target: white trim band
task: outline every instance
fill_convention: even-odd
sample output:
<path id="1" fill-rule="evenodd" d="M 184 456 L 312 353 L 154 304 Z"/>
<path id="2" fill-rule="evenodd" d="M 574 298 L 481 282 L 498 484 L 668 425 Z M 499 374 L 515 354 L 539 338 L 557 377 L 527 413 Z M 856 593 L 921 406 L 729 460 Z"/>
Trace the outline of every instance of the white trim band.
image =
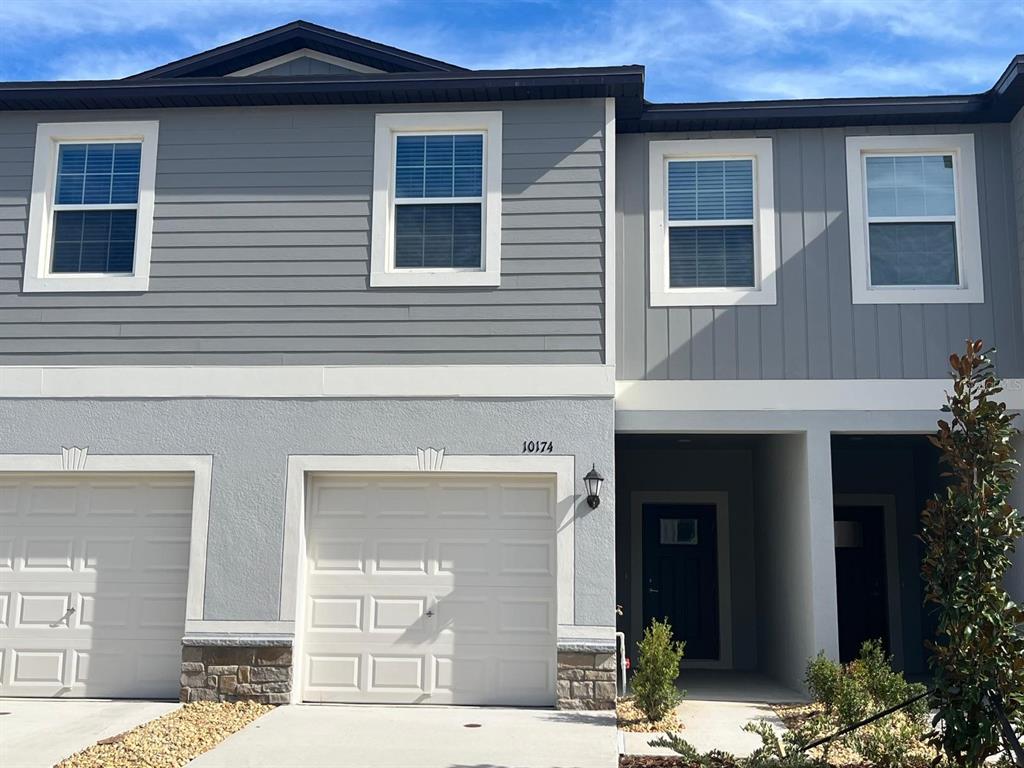
<path id="1" fill-rule="evenodd" d="M 615 391 L 613 365 L 512 365 L 391 366 L 0 366 L 0 398 L 207 398 L 438 398 L 507 397 L 516 398 L 569 397 L 611 398 Z"/>
<path id="2" fill-rule="evenodd" d="M 620 381 L 616 383 L 616 411 L 678 411 L 683 412 L 724 411 L 937 411 L 945 402 L 945 391 L 952 389 L 949 379 L 867 380 L 721 380 L 681 381 Z M 1024 409 L 1024 379 L 1004 379 L 1003 401 L 1013 410 Z"/>

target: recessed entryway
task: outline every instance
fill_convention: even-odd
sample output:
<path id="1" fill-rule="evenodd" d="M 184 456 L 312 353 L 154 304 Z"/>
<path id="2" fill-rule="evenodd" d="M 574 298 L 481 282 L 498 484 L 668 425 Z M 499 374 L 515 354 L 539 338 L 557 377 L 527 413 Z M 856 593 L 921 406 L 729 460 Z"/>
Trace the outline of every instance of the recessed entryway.
<path id="1" fill-rule="evenodd" d="M 554 474 L 437 472 L 371 473 L 317 473 L 308 478 L 301 616 L 301 654 L 296 667 L 303 701 L 552 706 L 555 696 L 557 633 L 559 618 L 559 519 L 558 484 Z"/>
<path id="2" fill-rule="evenodd" d="M 867 434 L 831 436 L 835 535 L 837 623 L 840 656 L 844 661 L 855 657 L 863 640 L 880 639 L 897 667 L 912 679 L 926 679 L 928 674 L 926 640 L 934 636 L 936 613 L 924 600 L 924 585 L 920 575 L 922 548 L 919 538 L 921 513 L 928 498 L 943 488 L 938 452 L 925 435 L 895 435 Z"/>
<path id="3" fill-rule="evenodd" d="M 193 477 L 189 474 L 63 473 L 0 474 L 0 655 L 0 695 L 38 697 L 177 698 L 180 667 L 180 643 L 185 626 L 193 503 Z"/>

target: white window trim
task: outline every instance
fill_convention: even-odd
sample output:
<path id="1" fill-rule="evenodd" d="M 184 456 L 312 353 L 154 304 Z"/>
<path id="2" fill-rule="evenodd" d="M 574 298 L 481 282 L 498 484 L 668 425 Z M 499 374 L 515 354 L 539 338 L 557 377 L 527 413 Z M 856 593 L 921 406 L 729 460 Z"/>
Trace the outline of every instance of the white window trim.
<path id="1" fill-rule="evenodd" d="M 651 141 L 649 149 L 650 306 L 703 306 L 772 305 L 776 303 L 776 276 L 778 256 L 776 247 L 773 169 L 773 146 L 771 138 L 742 138 Z M 755 204 L 754 231 L 755 286 L 751 288 L 669 288 L 669 265 L 667 205 L 667 163 L 672 160 L 701 160 L 745 157 L 753 160 Z"/>
<path id="2" fill-rule="evenodd" d="M 984 303 L 984 294 L 974 142 L 973 134 L 950 134 L 946 135 L 853 136 L 846 138 L 846 165 L 847 173 L 852 299 L 854 304 Z M 956 202 L 956 227 L 959 286 L 871 286 L 870 269 L 865 172 L 865 158 L 870 155 L 939 154 L 953 155 Z"/>
<path id="3" fill-rule="evenodd" d="M 502 125 L 502 111 L 474 112 L 377 114 L 375 132 L 370 285 L 374 287 L 431 287 L 500 286 Z M 394 149 L 397 135 L 405 133 L 412 134 L 458 132 L 480 132 L 484 133 L 484 151 L 481 258 L 482 269 L 394 269 Z"/>
<path id="4" fill-rule="evenodd" d="M 37 129 L 23 287 L 24 292 L 138 292 L 148 290 L 153 223 L 155 176 L 159 125 L 157 121 L 41 123 Z M 50 271 L 52 256 L 52 234 L 58 149 L 61 143 L 109 142 L 112 141 L 140 141 L 142 145 L 133 272 L 129 274 L 95 273 L 55 274 Z"/>

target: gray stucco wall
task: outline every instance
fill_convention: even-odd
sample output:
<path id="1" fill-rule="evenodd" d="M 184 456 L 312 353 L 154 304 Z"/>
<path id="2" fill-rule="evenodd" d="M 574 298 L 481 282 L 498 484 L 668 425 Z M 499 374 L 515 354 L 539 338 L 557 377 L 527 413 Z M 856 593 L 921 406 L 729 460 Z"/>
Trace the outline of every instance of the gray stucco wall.
<path id="1" fill-rule="evenodd" d="M 279 616 L 287 456 L 291 454 L 414 454 L 419 447 L 444 447 L 449 454 L 519 454 L 525 439 L 553 439 L 556 454 L 576 456 L 577 494 L 584 494 L 581 477 L 593 463 L 608 477 L 600 508 L 592 511 L 580 495 L 575 526 L 575 605 L 577 625 L 612 626 L 614 622 L 614 553 L 613 404 L 607 399 L 520 400 L 193 400 L 0 400 L 0 454 L 59 454 L 61 446 L 88 446 L 91 454 L 213 454 L 205 619 L 276 620 Z"/>
<path id="2" fill-rule="evenodd" d="M 945 378 L 948 356 L 970 336 L 998 346 L 1000 370 L 1004 376 L 1024 376 L 1020 266 L 1010 155 L 1010 125 L 995 124 L 971 126 L 922 126 L 911 129 L 840 128 L 761 131 L 755 135 L 774 139 L 777 251 L 779 255 L 778 303 L 772 306 L 712 307 L 650 307 L 647 254 L 648 141 L 669 139 L 750 137 L 751 132 L 622 135 L 617 144 L 617 194 L 619 244 L 617 248 L 617 325 L 620 379 L 806 379 Z M 973 133 L 975 137 L 985 296 L 985 304 L 861 305 L 852 304 L 844 138 L 857 133 Z"/>
<path id="3" fill-rule="evenodd" d="M 386 111 L 501 110 L 503 114 L 502 278 L 500 288 L 368 288 L 374 107 L 305 107 L 8 113 L 0 115 L 0 364 L 192 364 L 599 363 L 603 361 L 604 100 L 387 106 Z M 160 125 L 150 291 L 142 294 L 21 294 L 28 204 L 37 122 L 159 119 Z"/>
<path id="4" fill-rule="evenodd" d="M 838 659 L 838 642 L 832 496 L 828 433 L 815 431 L 804 434 L 769 435 L 758 445 L 754 455 L 755 525 L 758 668 L 797 690 L 805 690 L 804 677 L 807 661 L 821 651 Z"/>

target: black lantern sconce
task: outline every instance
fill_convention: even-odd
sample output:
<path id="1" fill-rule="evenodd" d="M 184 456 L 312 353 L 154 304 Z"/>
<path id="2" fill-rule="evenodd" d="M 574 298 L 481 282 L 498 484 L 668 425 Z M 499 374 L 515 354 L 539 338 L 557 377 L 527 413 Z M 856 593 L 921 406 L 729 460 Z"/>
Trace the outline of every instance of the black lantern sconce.
<path id="1" fill-rule="evenodd" d="M 596 463 L 589 472 L 583 477 L 587 492 L 587 502 L 591 509 L 596 509 L 600 503 L 600 491 L 604 479 L 596 470 Z"/>

